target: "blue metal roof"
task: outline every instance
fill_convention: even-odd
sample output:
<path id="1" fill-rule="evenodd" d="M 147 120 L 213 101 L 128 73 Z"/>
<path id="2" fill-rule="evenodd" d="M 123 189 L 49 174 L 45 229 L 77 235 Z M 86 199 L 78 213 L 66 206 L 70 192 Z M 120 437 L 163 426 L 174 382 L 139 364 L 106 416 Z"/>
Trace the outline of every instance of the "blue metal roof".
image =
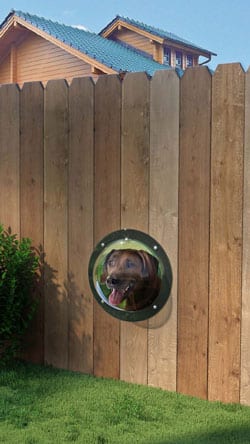
<path id="1" fill-rule="evenodd" d="M 97 34 L 53 21 L 27 13 L 25 13 L 19 10 L 20 11 L 12 11 L 6 18 L 2 24 L 1 27 L 5 24 L 8 19 L 14 15 L 21 18 L 35 27 L 54 37 L 69 46 L 87 55 L 91 58 L 118 72 L 145 72 L 152 77 L 155 71 L 170 68 L 156 62 L 152 59 L 144 56 L 138 51 L 102 37 Z"/>
<path id="2" fill-rule="evenodd" d="M 199 50 L 204 53 L 215 55 L 217 55 L 216 54 L 206 49 L 200 47 L 189 41 L 178 36 L 177 35 L 167 31 L 158 28 L 153 26 L 147 25 L 143 23 L 130 18 L 117 15 L 100 33 L 100 35 L 114 23 L 119 20 L 132 25 L 155 36 L 158 36 L 164 39 L 173 41 L 174 42 L 184 45 L 192 49 Z"/>

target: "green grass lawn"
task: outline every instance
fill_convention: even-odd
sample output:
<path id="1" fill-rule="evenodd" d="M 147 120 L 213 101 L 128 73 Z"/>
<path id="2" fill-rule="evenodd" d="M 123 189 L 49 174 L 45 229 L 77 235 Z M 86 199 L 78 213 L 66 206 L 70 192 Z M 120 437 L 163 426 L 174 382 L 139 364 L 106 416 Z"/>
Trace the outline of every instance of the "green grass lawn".
<path id="1" fill-rule="evenodd" d="M 148 444 L 196 444 L 215 443 L 222 444 L 237 443 L 241 444 L 250 443 L 250 407 L 213 403 L 153 388 L 129 384 L 123 382 L 104 379 L 38 366 L 19 364 L 14 369 L 0 370 L 0 442 L 6 444 L 70 443 L 97 444 L 131 444 L 135 443 Z"/>

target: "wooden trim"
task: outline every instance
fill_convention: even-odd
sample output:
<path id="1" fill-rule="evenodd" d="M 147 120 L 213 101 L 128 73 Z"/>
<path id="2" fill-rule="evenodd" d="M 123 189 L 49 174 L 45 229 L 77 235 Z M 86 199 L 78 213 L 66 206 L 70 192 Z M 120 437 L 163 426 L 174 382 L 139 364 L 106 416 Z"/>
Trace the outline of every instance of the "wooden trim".
<path id="1" fill-rule="evenodd" d="M 171 67 L 175 67 L 176 57 L 176 53 L 175 55 L 176 51 L 172 48 L 170 48 L 170 65 Z"/>
<path id="2" fill-rule="evenodd" d="M 106 38 L 110 36 L 115 30 L 119 30 L 119 27 L 122 27 L 128 29 L 137 33 L 156 42 L 163 44 L 164 40 L 164 39 L 158 36 L 152 35 L 152 34 L 137 27 L 121 20 L 118 20 L 100 35 Z"/>
<path id="3" fill-rule="evenodd" d="M 157 62 L 161 64 L 163 64 L 163 57 L 164 53 L 163 46 L 158 43 L 154 42 L 153 43 L 153 59 Z"/>
<path id="4" fill-rule="evenodd" d="M 11 43 L 16 46 L 16 48 L 20 46 L 25 40 L 30 33 L 30 31 L 22 28 L 22 34 L 18 36 L 18 45 L 17 42 Z M 10 56 L 10 51 L 11 45 L 4 45 L 4 49 L 1 51 L 0 58 L 0 65 L 3 63 L 6 58 L 6 57 Z M 0 41 L 2 36 L 0 34 Z"/>
<path id="5" fill-rule="evenodd" d="M 180 42 L 170 39 L 160 37 L 139 28 L 134 25 L 129 24 L 121 20 L 118 20 L 101 34 L 103 37 L 108 38 L 115 30 L 119 31 L 121 28 L 125 28 L 143 36 L 149 39 L 151 43 L 158 43 L 162 45 L 170 46 L 177 50 L 180 49 L 185 51 L 187 50 L 193 54 L 205 56 L 205 57 L 213 53 L 205 50 L 205 51 L 199 48 L 196 49 L 191 47 L 187 44 Z M 191 41 L 190 44 L 191 46 Z"/>
<path id="6" fill-rule="evenodd" d="M 91 68 L 91 73 L 93 74 L 102 75 L 100 74 L 104 74 L 106 73 L 92 65 Z"/>
<path id="7" fill-rule="evenodd" d="M 164 41 L 164 46 L 170 47 L 175 51 L 181 51 L 186 54 L 191 54 L 191 55 L 199 57 L 199 56 L 208 57 L 213 54 L 208 51 L 204 51 L 190 47 L 187 45 L 170 40 L 166 39 Z"/>
<path id="8" fill-rule="evenodd" d="M 87 63 L 94 66 L 98 69 L 102 71 L 107 74 L 113 74 L 117 73 L 117 71 L 99 62 L 77 50 L 71 47 L 52 36 L 41 30 L 24 20 L 17 16 L 13 16 L 13 17 L 3 30 L 0 34 L 0 39 L 4 35 L 11 26 L 16 22 L 24 27 L 24 28 L 28 29 L 34 33 L 49 41 L 55 45 L 63 49 L 69 53 L 73 55 Z"/>
<path id="9" fill-rule="evenodd" d="M 15 26 L 16 22 L 16 20 L 14 16 L 13 16 L 0 31 L 0 37 L 1 39 L 3 35 L 5 35 L 12 26 Z"/>
<path id="10" fill-rule="evenodd" d="M 165 40 L 164 42 L 164 46 L 170 47 L 175 51 L 181 51 L 186 54 L 188 54 L 199 57 L 199 56 L 208 57 L 208 55 L 211 53 L 207 52 L 204 52 L 200 51 L 190 48 L 187 46 L 179 44 L 174 42 L 174 43 L 170 40 Z"/>
<path id="11" fill-rule="evenodd" d="M 11 46 L 10 57 L 10 83 L 16 83 L 17 81 L 17 54 L 16 45 L 12 44 Z"/>

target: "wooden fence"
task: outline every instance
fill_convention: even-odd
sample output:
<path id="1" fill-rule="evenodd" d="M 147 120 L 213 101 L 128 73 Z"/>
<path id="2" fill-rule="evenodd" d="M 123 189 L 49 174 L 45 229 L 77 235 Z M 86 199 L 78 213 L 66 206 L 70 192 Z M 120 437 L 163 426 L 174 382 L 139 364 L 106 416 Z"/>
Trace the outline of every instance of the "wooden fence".
<path id="1" fill-rule="evenodd" d="M 219 65 L 214 75 L 205 67 L 188 69 L 181 80 L 173 70 L 157 72 L 151 80 L 143 73 L 127 74 L 122 82 L 117 76 L 102 76 L 95 85 L 90 78 L 75 79 L 70 86 L 63 80 L 49 81 L 45 89 L 40 83 L 26 83 L 20 91 L 16 84 L 0 86 L 0 221 L 22 236 L 32 237 L 34 245 L 42 245 L 45 252 L 45 267 L 41 309 L 29 338 L 29 359 L 62 368 L 149 385 L 193 395 L 206 399 L 250 404 L 250 107 L 250 72 L 245 73 L 239 64 Z M 87 268 L 92 249 L 102 237 L 113 231 L 124 227 L 138 229 L 148 233 L 160 242 L 171 260 L 174 280 L 170 299 L 161 312 L 142 325 L 120 321 L 111 317 L 96 303 L 89 289 Z"/>

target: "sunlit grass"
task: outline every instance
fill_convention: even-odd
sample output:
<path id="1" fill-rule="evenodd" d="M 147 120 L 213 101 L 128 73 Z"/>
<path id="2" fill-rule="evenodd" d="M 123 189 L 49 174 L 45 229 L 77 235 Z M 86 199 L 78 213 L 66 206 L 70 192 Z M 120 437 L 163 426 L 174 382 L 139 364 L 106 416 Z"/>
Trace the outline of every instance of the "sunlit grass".
<path id="1" fill-rule="evenodd" d="M 6 444 L 70 443 L 97 444 L 121 444 L 125 443 L 156 444 L 200 444 L 211 443 L 226 444 L 231 443 L 250 444 L 250 408 L 237 405 L 226 405 L 219 403 L 212 403 L 158 389 L 151 388 L 59 370 L 30 365 L 19 364 L 15 369 L 0 370 L 0 442 Z"/>

